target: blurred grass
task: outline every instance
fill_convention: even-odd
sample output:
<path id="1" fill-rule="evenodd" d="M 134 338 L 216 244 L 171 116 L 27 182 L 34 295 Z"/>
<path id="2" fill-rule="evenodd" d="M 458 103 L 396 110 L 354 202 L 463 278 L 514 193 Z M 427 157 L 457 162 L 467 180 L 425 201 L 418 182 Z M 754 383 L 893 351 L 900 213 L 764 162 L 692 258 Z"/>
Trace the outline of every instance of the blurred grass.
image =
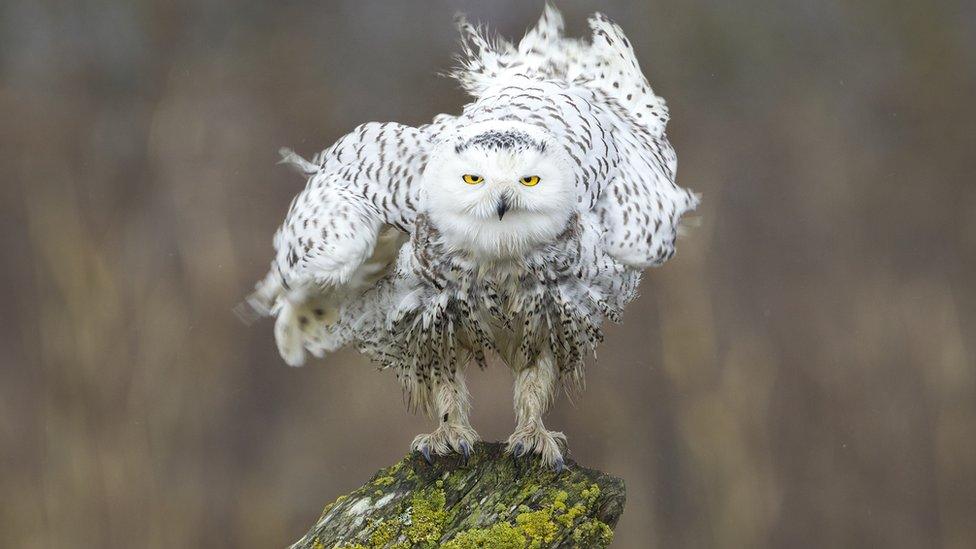
<path id="1" fill-rule="evenodd" d="M 229 311 L 268 265 L 271 234 L 302 181 L 273 163 L 281 144 L 312 154 L 361 121 L 390 119 L 419 124 L 438 112 L 456 112 L 464 99 L 451 83 L 432 75 L 450 64 L 455 47 L 451 16 L 459 8 L 513 36 L 534 21 L 540 6 L 517 2 L 331 3 L 9 2 L 0 6 L 0 291 L 6 312 L 0 338 L 0 547 L 118 547 L 281 546 L 301 535 L 327 500 L 356 486 L 402 451 L 427 422 L 404 413 L 393 376 L 376 372 L 351 351 L 307 369 L 286 369 L 275 353 L 270 323 L 243 327 Z M 622 325 L 611 329 L 579 403 L 560 402 L 549 423 L 568 432 L 576 459 L 627 479 L 630 499 L 616 536 L 618 547 L 797 547 L 816 546 L 971 547 L 976 541 L 976 337 L 976 146 L 975 9 L 961 2 L 662 2 L 560 2 L 574 31 L 582 32 L 585 13 L 601 8 L 624 25 L 655 88 L 669 100 L 682 184 L 705 193 L 700 226 L 680 244 L 677 259 L 649 275 Z M 508 373 L 497 367 L 472 376 L 475 426 L 488 439 L 504 438 L 512 427 Z"/>

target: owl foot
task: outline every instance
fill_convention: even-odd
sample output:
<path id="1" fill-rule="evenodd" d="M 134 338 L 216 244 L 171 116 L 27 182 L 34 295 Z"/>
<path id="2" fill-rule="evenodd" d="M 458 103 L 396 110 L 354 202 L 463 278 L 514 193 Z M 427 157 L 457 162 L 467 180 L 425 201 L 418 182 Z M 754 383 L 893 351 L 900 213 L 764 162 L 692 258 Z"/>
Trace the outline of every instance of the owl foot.
<path id="1" fill-rule="evenodd" d="M 516 459 L 530 453 L 538 454 L 543 465 L 551 468 L 559 474 L 565 467 L 561 449 L 566 447 L 566 436 L 560 432 L 545 430 L 541 423 L 517 429 L 508 439 L 506 452 L 512 454 Z"/>
<path id="2" fill-rule="evenodd" d="M 416 436 L 411 445 L 411 450 L 418 451 L 422 454 L 428 463 L 433 463 L 433 455 L 447 455 L 453 452 L 461 453 L 466 461 L 471 453 L 475 442 L 481 439 L 469 425 L 457 423 L 442 423 L 435 431 L 429 434 L 423 434 Z"/>

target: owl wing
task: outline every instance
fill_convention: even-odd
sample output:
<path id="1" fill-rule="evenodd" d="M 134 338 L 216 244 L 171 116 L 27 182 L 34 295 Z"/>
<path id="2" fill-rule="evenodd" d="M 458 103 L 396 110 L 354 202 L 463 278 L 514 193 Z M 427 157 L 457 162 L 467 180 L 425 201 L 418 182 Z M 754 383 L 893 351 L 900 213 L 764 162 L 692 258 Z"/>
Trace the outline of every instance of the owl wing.
<path id="1" fill-rule="evenodd" d="M 344 302 L 361 294 L 387 271 L 416 216 L 420 190 L 419 179 L 428 157 L 431 126 L 416 128 L 393 123 L 369 123 L 360 126 L 309 161 L 284 149 L 282 162 L 293 165 L 308 176 L 307 187 L 293 199 L 285 219 L 274 238 L 275 257 L 267 274 L 247 301 L 255 312 L 276 315 L 275 335 L 281 355 L 289 365 L 302 365 L 306 349 L 318 354 L 342 346 L 338 330 L 332 330 Z"/>
<path id="2" fill-rule="evenodd" d="M 607 251 L 622 263 L 639 268 L 661 265 L 673 256 L 678 227 L 682 215 L 694 209 L 699 203 L 698 195 L 676 184 L 677 157 L 665 134 L 665 128 L 669 117 L 667 107 L 663 99 L 655 95 L 639 66 L 630 43 L 619 26 L 601 14 L 595 14 L 589 21 L 593 35 L 586 62 L 580 65 L 578 77 L 601 98 L 621 160 L 601 196 L 596 209 L 608 238 L 604 240 Z"/>
<path id="3" fill-rule="evenodd" d="M 675 184 L 676 156 L 664 133 L 669 112 L 663 99 L 655 95 L 639 66 L 630 43 L 618 25 L 602 14 L 595 14 L 588 20 L 593 33 L 591 42 L 563 37 L 563 16 L 551 5 L 547 5 L 537 25 L 515 46 L 502 40 L 486 38 L 483 31 L 461 19 L 462 51 L 460 67 L 451 73 L 477 100 L 472 108 L 494 110 L 522 106 L 520 117 L 557 133 L 574 159 L 582 206 L 598 213 L 605 236 L 603 242 L 608 253 L 621 262 L 637 268 L 659 265 L 672 256 L 680 216 L 696 207 L 699 197 Z M 491 105 L 501 100 L 503 106 Z"/>

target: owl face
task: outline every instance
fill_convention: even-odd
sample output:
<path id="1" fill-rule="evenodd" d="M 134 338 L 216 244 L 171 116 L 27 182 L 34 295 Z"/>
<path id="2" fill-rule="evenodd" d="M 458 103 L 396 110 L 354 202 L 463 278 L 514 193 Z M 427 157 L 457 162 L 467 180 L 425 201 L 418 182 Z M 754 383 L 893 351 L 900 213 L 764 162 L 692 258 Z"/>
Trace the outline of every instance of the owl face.
<path id="1" fill-rule="evenodd" d="M 564 149 L 553 142 L 546 132 L 534 126 L 511 122 L 491 122 L 472 125 L 453 139 L 447 140 L 434 152 L 424 174 L 426 209 L 432 222 L 439 228 L 449 246 L 479 255 L 494 258 L 517 256 L 534 246 L 550 241 L 563 231 L 576 203 L 575 184 Z"/>

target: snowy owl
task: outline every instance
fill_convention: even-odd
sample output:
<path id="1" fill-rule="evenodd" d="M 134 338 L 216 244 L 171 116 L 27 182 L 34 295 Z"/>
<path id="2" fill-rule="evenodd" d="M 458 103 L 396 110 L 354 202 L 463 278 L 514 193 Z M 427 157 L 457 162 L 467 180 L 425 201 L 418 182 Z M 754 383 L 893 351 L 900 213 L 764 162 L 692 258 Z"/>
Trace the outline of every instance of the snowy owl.
<path id="1" fill-rule="evenodd" d="M 539 23 L 515 46 L 459 19 L 462 49 L 458 67 L 450 73 L 473 98 L 459 115 L 439 115 L 421 127 L 372 122 L 361 125 L 309 161 L 283 148 L 283 159 L 308 175 L 307 187 L 295 197 L 274 239 L 275 257 L 267 274 L 247 301 L 256 311 L 276 317 L 274 335 L 282 358 L 292 366 L 303 365 L 307 353 L 317 356 L 351 344 L 397 376 L 409 409 L 423 411 L 438 422 L 435 431 L 414 438 L 412 448 L 425 456 L 457 452 L 467 456 L 478 436 L 468 421 L 469 398 L 464 379 L 465 366 L 497 357 L 513 371 L 516 428 L 506 445 L 515 457 L 537 453 L 544 464 L 559 471 L 564 465 L 565 435 L 545 428 L 542 417 L 561 388 L 571 391 L 582 388 L 585 356 L 602 340 L 602 319 L 618 321 L 625 305 L 633 299 L 643 270 L 672 258 L 679 218 L 698 204 L 697 196 L 675 184 L 676 156 L 664 133 L 669 113 L 664 101 L 653 93 L 621 28 L 600 13 L 591 16 L 592 40 L 565 38 L 561 13 L 547 5 Z"/>

